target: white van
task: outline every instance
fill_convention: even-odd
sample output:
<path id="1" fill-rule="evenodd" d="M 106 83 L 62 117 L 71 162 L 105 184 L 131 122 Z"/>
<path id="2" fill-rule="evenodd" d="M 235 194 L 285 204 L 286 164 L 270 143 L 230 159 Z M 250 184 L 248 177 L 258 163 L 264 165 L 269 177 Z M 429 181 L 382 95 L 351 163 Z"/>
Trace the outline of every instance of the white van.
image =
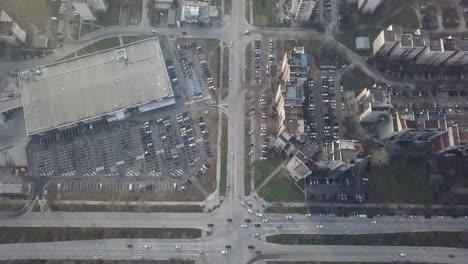
<path id="1" fill-rule="evenodd" d="M 133 187 L 133 185 L 131 184 L 129 184 L 129 191 L 132 191 Z"/>

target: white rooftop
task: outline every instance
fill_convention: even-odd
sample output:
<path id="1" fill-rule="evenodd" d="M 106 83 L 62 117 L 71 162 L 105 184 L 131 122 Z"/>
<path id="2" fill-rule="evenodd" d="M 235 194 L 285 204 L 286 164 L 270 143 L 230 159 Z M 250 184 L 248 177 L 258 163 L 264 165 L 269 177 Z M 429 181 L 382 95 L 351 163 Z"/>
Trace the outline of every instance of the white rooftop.
<path id="1" fill-rule="evenodd" d="M 20 85 L 22 92 L 23 104 L 28 134 L 33 134 L 82 121 L 131 107 L 143 105 L 149 102 L 160 101 L 166 98 L 173 97 L 173 92 L 171 87 L 159 42 L 157 37 L 121 47 L 103 51 L 41 67 L 40 74 L 35 70 L 31 70 L 25 73 L 20 73 Z"/>

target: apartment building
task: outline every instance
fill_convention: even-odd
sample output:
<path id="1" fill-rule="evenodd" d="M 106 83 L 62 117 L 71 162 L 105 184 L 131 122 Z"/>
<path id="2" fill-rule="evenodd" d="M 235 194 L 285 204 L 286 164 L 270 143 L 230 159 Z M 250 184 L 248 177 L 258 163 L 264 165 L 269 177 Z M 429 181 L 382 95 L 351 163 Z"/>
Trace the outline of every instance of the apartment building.
<path id="1" fill-rule="evenodd" d="M 317 0 L 293 0 L 290 12 L 295 20 L 300 21 L 308 21 L 312 15 L 313 10 L 317 2 Z"/>
<path id="2" fill-rule="evenodd" d="M 445 61 L 451 56 L 455 53 L 455 40 L 452 38 L 448 38 L 444 39 L 440 38 L 436 38 L 434 39 L 430 39 L 429 46 L 424 49 L 418 56 L 416 60 L 416 64 L 439 65 Z"/>
<path id="3" fill-rule="evenodd" d="M 406 61 L 414 59 L 417 55 L 421 53 L 429 43 L 429 38 L 427 33 L 418 30 L 414 33 L 406 33 L 401 35 L 401 40 L 397 42 L 393 49 L 391 51 L 389 56 L 390 60 L 401 60 Z"/>
<path id="4" fill-rule="evenodd" d="M 368 13 L 373 13 L 377 8 L 383 1 L 384 0 L 359 0 L 358 3 L 358 8 L 360 12 L 365 14 Z"/>
<path id="5" fill-rule="evenodd" d="M 446 65 L 463 65 L 468 64 L 468 39 L 466 38 L 455 37 L 455 46 L 454 48 L 456 51 L 452 56 L 448 58 L 445 62 Z"/>
<path id="6" fill-rule="evenodd" d="M 299 140 L 305 137 L 305 128 L 303 116 L 304 113 L 303 106 L 304 97 L 303 88 L 304 81 L 296 79 L 291 79 L 290 81 L 284 84 L 280 84 L 275 99 L 275 103 L 278 113 L 278 136 L 285 132 Z"/>
<path id="7" fill-rule="evenodd" d="M 290 78 L 307 78 L 307 75 L 310 68 L 310 62 L 309 57 L 304 51 L 304 47 L 295 47 L 292 52 L 287 52 L 284 56 L 282 65 L 281 69 L 282 73 L 282 79 L 286 82 L 290 80 Z"/>
<path id="8" fill-rule="evenodd" d="M 388 117 L 393 107 L 391 103 L 391 96 L 389 92 L 385 90 L 374 88 L 370 89 L 364 88 L 362 92 L 356 97 L 356 102 L 358 109 L 358 118 L 360 122 L 365 123 L 373 123 L 378 122 L 383 119 Z"/>
<path id="9" fill-rule="evenodd" d="M 382 30 L 373 42 L 373 55 L 376 56 L 387 56 L 389 53 L 396 45 L 401 39 L 402 35 L 402 30 L 401 26 L 397 25 L 390 25 L 386 30 Z"/>
<path id="10" fill-rule="evenodd" d="M 19 44 L 25 43 L 27 34 L 26 31 L 21 28 L 6 12 L 2 10 L 0 13 L 0 42 L 2 42 L 12 46 L 21 45 Z"/>

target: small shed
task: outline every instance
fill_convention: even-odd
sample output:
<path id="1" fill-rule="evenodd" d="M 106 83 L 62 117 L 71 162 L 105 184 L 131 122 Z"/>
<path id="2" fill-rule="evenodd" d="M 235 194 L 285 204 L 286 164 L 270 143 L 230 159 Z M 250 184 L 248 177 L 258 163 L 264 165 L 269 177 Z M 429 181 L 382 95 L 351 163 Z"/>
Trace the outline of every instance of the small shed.
<path id="1" fill-rule="evenodd" d="M 362 37 L 356 37 L 355 42 L 356 51 L 357 50 L 369 50 L 370 48 L 370 42 L 369 37 L 365 37 L 361 36 Z"/>

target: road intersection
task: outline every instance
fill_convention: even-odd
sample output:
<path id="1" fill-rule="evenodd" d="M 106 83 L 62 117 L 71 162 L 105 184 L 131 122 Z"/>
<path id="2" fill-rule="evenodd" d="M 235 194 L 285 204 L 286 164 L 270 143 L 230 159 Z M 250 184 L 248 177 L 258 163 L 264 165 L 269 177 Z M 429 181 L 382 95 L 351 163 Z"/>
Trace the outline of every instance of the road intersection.
<path id="1" fill-rule="evenodd" d="M 278 245 L 264 242 L 265 236 L 275 234 L 350 234 L 383 233 L 418 231 L 463 231 L 468 229 L 468 219 L 398 219 L 391 217 L 380 217 L 373 225 L 368 218 L 351 217 L 347 218 L 293 215 L 293 219 L 287 219 L 285 215 L 266 214 L 261 218 L 249 213 L 241 203 L 244 198 L 244 154 L 245 90 L 244 67 L 246 63 L 245 50 L 251 41 L 264 38 L 287 39 L 305 39 L 316 40 L 335 48 L 366 73 L 378 80 L 387 81 L 385 76 L 368 66 L 364 60 L 331 37 L 309 29 L 271 28 L 261 28 L 250 25 L 245 18 L 245 1 L 235 1 L 229 19 L 222 27 L 213 29 L 195 28 L 184 28 L 183 31 L 171 28 L 158 28 L 158 35 L 177 36 L 187 38 L 214 38 L 233 43 L 229 53 L 230 59 L 229 75 L 232 79 L 229 89 L 229 95 L 222 103 L 228 110 L 228 152 L 235 153 L 234 159 L 229 159 L 227 184 L 231 186 L 228 190 L 222 205 L 212 213 L 103 213 L 41 212 L 30 212 L 17 216 L 0 218 L 0 226 L 9 227 L 126 227 L 197 228 L 205 230 L 208 223 L 214 224 L 213 234 L 199 239 L 187 240 L 133 239 L 114 239 L 58 242 L 4 244 L 0 246 L 0 259 L 153 259 L 188 259 L 203 263 L 252 263 L 256 261 L 268 259 L 389 262 L 398 257 L 401 252 L 406 252 L 405 260 L 426 262 L 453 263 L 468 258 L 468 250 L 445 248 L 346 246 L 298 246 Z M 106 38 L 123 35 L 153 35 L 154 28 L 142 23 L 141 25 L 108 27 L 90 33 L 77 40 L 71 41 L 50 55 L 32 61 L 3 63 L 0 70 L 25 69 L 53 62 L 86 46 Z M 222 255 L 220 250 L 225 250 L 225 245 L 231 245 L 227 255 Z M 247 248 L 248 244 L 256 247 L 261 253 Z M 126 248 L 127 243 L 135 245 L 132 249 Z M 247 36 L 242 33 L 247 30 L 251 31 Z M 249 226 L 245 228 L 240 226 L 244 223 Z M 258 232 L 260 239 L 253 237 Z M 261 219 L 267 219 L 268 223 L 263 223 Z M 203 254 L 199 254 L 198 250 L 204 250 Z M 252 219 L 246 224 L 245 219 Z M 261 227 L 254 227 L 258 223 Z"/>

